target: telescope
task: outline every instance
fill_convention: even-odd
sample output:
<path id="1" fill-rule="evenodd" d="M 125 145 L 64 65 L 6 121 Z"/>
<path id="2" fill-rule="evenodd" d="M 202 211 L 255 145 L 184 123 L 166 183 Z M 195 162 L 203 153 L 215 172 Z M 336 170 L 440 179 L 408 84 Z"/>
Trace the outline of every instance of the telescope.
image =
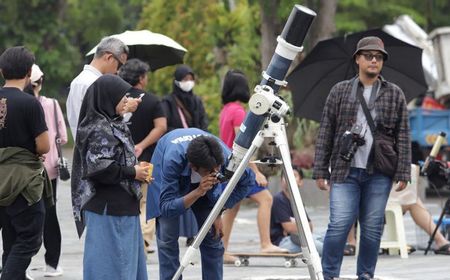
<path id="1" fill-rule="evenodd" d="M 253 154 L 261 145 L 265 137 L 272 137 L 281 155 L 285 177 L 289 187 L 289 192 L 292 199 L 291 204 L 296 222 L 304 261 L 307 265 L 312 280 L 323 280 L 320 258 L 316 250 L 306 214 L 292 168 L 284 121 L 283 117 L 290 111 L 288 104 L 277 94 L 280 87 L 288 85 L 284 79 L 291 64 L 299 52 L 303 49 L 302 44 L 313 20 L 317 14 L 313 11 L 300 5 L 295 5 L 281 34 L 277 39 L 277 47 L 266 71 L 262 72 L 262 82 L 255 87 L 254 93 L 249 102 L 250 111 L 241 125 L 237 136 L 234 142 L 229 162 L 225 168 L 224 174 L 229 181 L 223 192 L 215 204 L 212 210 L 200 229 L 194 241 L 181 260 L 180 265 L 172 280 L 178 280 L 181 276 L 184 269 L 190 264 L 192 259 L 213 223 L 221 212 L 225 204 L 245 170 Z"/>
<path id="2" fill-rule="evenodd" d="M 438 154 L 441 147 L 444 142 L 446 137 L 446 133 L 441 131 L 436 140 L 429 155 L 426 159 L 426 160 L 421 169 L 421 173 L 423 174 L 427 174 L 430 164 L 431 163 L 436 159 L 437 154 Z"/>
<path id="3" fill-rule="evenodd" d="M 255 86 L 255 92 L 249 102 L 250 111 L 241 125 L 238 133 L 233 144 L 231 157 L 225 171 L 225 175 L 229 178 L 233 175 L 258 132 L 260 131 L 267 118 L 270 117 L 272 121 L 277 122 L 285 115 L 289 112 L 289 107 L 277 94 L 280 87 L 288 85 L 284 79 L 291 64 L 299 52 L 303 50 L 302 45 L 314 18 L 317 14 L 308 8 L 296 4 L 292 10 L 281 34 L 277 39 L 277 46 L 274 54 L 266 70 L 262 72 L 262 79 L 259 86 Z"/>

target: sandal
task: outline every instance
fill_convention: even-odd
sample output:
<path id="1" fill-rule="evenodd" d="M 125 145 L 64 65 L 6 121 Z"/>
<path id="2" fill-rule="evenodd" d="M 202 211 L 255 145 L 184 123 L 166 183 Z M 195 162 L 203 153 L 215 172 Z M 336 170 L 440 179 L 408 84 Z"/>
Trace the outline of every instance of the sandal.
<path id="1" fill-rule="evenodd" d="M 350 244 L 346 244 L 344 248 L 344 256 L 353 256 L 355 255 L 355 251 L 356 249 L 355 245 Z"/>
<path id="2" fill-rule="evenodd" d="M 450 255 L 450 243 L 447 244 L 442 246 L 435 250 L 434 249 L 435 254 Z"/>
<path id="3" fill-rule="evenodd" d="M 407 245 L 407 253 L 410 254 L 416 251 L 416 248 L 415 247 L 411 245 Z"/>

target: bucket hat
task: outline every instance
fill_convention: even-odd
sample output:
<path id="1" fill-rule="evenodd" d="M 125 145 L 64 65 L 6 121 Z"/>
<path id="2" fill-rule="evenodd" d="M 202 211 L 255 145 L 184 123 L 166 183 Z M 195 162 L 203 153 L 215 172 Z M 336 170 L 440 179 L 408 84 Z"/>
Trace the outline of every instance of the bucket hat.
<path id="1" fill-rule="evenodd" d="M 384 43 L 383 42 L 379 37 L 373 36 L 369 36 L 363 38 L 358 41 L 356 50 L 353 55 L 354 58 L 360 51 L 365 50 L 380 51 L 384 56 L 384 60 L 388 60 L 388 54 L 384 47 Z"/>

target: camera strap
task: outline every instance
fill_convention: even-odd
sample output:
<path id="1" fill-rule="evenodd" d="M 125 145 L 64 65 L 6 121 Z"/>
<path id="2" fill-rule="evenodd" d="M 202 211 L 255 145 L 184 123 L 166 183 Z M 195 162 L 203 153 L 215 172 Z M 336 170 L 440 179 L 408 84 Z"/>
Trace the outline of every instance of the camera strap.
<path id="1" fill-rule="evenodd" d="M 356 95 L 359 100 L 361 104 L 362 109 L 365 115 L 369 126 L 373 136 L 376 132 L 376 127 L 373 119 L 371 114 L 369 110 L 366 102 L 361 91 L 358 91 L 358 85 L 359 79 L 355 79 L 352 90 L 356 90 Z M 375 95 L 373 89 L 371 95 Z M 377 92 L 376 91 L 375 96 L 378 92 L 378 89 Z M 377 86 L 375 83 L 373 86 Z"/>
<path id="2" fill-rule="evenodd" d="M 358 99 L 360 100 L 361 106 L 366 117 L 368 124 L 373 135 L 375 134 L 376 130 L 376 129 L 373 118 L 372 117 L 367 106 L 367 104 L 362 94 L 357 94 Z"/>

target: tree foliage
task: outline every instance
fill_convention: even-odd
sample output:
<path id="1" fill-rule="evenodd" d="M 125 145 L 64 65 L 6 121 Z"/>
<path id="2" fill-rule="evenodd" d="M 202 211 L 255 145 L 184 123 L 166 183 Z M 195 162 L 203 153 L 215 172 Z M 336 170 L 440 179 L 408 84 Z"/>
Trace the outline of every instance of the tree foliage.
<path id="1" fill-rule="evenodd" d="M 138 27 L 167 35 L 183 45 L 188 51 L 185 57 L 185 63 L 191 66 L 196 73 L 197 85 L 194 90 L 202 99 L 207 106 L 205 106 L 210 119 L 210 131 L 218 134 L 218 113 L 221 107 L 220 93 L 221 89 L 221 81 L 226 71 L 231 68 L 241 69 L 248 77 L 253 85 L 256 81 L 260 73 L 258 43 L 258 10 L 255 5 L 251 5 L 246 1 L 236 1 L 236 8 L 231 11 L 224 1 L 199 0 L 195 1 L 183 0 L 153 0 L 144 7 Z M 172 87 L 174 67 L 158 70 L 151 78 L 150 85 L 158 94 L 163 95 L 170 93 Z"/>
<path id="2" fill-rule="evenodd" d="M 84 54 L 97 44 L 102 37 L 115 33 L 122 32 L 126 26 L 134 30 L 137 20 L 139 11 L 135 8 L 140 6 L 142 0 L 135 0 L 129 3 L 124 0 L 111 0 L 107 2 L 96 0 L 33 0 L 29 1 L 1 0 L 0 5 L 1 15 L 0 20 L 0 52 L 11 46 L 24 45 L 35 54 L 36 60 L 45 74 L 45 82 L 43 94 L 65 99 L 69 83 L 78 73 L 85 61 Z M 129 12 L 130 17 L 126 16 L 125 11 Z"/>
<path id="3" fill-rule="evenodd" d="M 25 45 L 35 53 L 37 61 L 45 73 L 44 94 L 64 99 L 66 95 L 60 93 L 65 92 L 71 81 L 79 72 L 86 61 L 85 54 L 105 36 L 122 32 L 128 29 L 146 29 L 167 35 L 177 41 L 189 50 L 185 57 L 185 63 L 191 65 L 197 75 L 196 93 L 200 95 L 205 103 L 211 124 L 210 129 L 213 133 L 217 133 L 218 113 L 221 107 L 220 96 L 222 77 L 229 68 L 241 69 L 248 76 L 252 86 L 259 83 L 263 59 L 271 56 L 275 43 L 264 42 L 268 37 L 262 37 L 268 25 L 273 28 L 267 33 L 274 38 L 279 34 L 294 4 L 304 5 L 318 12 L 326 0 L 123 0 L 32 0 L 28 1 L 2 0 L 0 4 L 0 52 L 9 47 L 16 45 Z M 399 15 L 408 14 L 428 32 L 439 26 L 450 26 L 450 2 L 446 0 L 339 0 L 335 18 L 336 36 L 355 31 L 378 27 L 391 23 Z M 150 76 L 150 89 L 161 95 L 168 94 L 171 90 L 175 67 L 171 66 L 157 71 Z M 262 23 L 262 13 L 269 15 L 269 25 Z M 262 55 L 264 43 L 272 48 L 266 48 L 266 54 Z M 307 54 L 310 39 L 305 42 Z M 309 125 L 302 125 L 304 130 Z"/>
<path id="4" fill-rule="evenodd" d="M 338 9 L 336 15 L 337 30 L 340 35 L 349 32 L 353 32 L 382 27 L 383 25 L 392 23 L 395 19 L 397 17 L 403 14 L 407 14 L 413 18 L 418 24 L 424 26 L 426 22 L 425 13 L 425 1 L 419 0 L 400 0 L 396 1 L 382 0 L 341 0 L 338 5 Z"/>
<path id="5" fill-rule="evenodd" d="M 64 11 L 65 5 L 64 1 L 38 0 L 27 1 L 4 0 L 0 2 L 0 9 L 2 13 L 0 20 L 0 50 L 2 51 L 9 47 L 17 45 L 24 45 L 32 51 L 36 57 L 36 61 L 41 67 L 45 74 L 46 83 L 45 88 L 52 94 L 63 85 L 58 81 L 69 81 L 73 76 L 74 66 L 80 58 L 77 48 L 71 44 L 67 31 L 60 25 L 61 19 L 61 15 Z"/>

